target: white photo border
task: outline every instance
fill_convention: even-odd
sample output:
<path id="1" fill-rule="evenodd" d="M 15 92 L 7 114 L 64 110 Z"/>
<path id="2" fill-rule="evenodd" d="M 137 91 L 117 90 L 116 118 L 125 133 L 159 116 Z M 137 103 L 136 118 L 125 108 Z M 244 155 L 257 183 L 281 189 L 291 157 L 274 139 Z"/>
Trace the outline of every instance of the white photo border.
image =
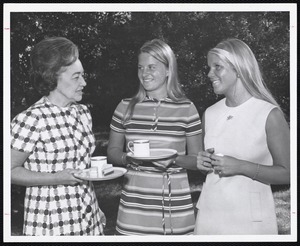
<path id="1" fill-rule="evenodd" d="M 282 242 L 290 242 L 297 241 L 297 4 L 270 3 L 266 4 L 251 3 L 233 4 L 229 4 L 225 3 L 221 4 L 179 4 L 175 3 L 169 4 L 149 4 L 151 3 L 130 4 L 126 3 L 116 4 L 107 3 L 103 4 L 66 4 L 52 3 L 34 4 L 4 4 L 3 13 L 3 83 L 3 186 L 3 236 L 4 242 L 99 242 L 194 242 Z M 204 11 L 209 12 L 235 12 L 286 11 L 290 12 L 290 119 L 291 141 L 291 184 L 290 188 L 291 196 L 291 235 L 279 235 L 263 236 L 259 235 L 249 236 L 217 236 L 200 236 L 196 235 L 192 236 L 155 236 L 131 237 L 109 236 L 101 237 L 97 236 L 81 237 L 83 236 L 43 237 L 11 236 L 11 226 L 10 215 L 11 211 L 10 196 L 11 192 L 10 179 L 10 111 L 10 24 L 10 13 L 15 12 L 66 12 L 116 12 L 120 11 L 143 12 L 171 12 L 175 11 L 180 12 L 200 12 Z"/>

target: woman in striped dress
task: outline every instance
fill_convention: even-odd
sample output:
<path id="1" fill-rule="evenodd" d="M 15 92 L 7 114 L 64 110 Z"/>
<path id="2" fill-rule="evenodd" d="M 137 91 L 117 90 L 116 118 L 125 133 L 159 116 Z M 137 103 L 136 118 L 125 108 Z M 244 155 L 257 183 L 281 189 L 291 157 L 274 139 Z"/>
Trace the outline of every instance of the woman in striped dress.
<path id="1" fill-rule="evenodd" d="M 146 42 L 141 48 L 138 58 L 138 75 L 140 82 L 139 90 L 133 98 L 122 100 L 117 107 L 112 118 L 110 136 L 108 148 L 108 159 L 112 164 L 125 166 L 129 169 L 125 176 L 119 207 L 116 230 L 116 234 L 123 235 L 185 235 L 193 233 L 195 221 L 194 211 L 191 197 L 186 168 L 196 170 L 196 156 L 201 147 L 201 124 L 199 115 L 193 103 L 185 97 L 180 87 L 177 74 L 177 65 L 175 55 L 169 46 L 161 40 L 156 39 Z M 150 148 L 168 148 L 177 150 L 178 156 L 154 162 L 146 161 L 138 163 L 127 157 L 127 142 L 138 139 L 146 139 L 150 141 Z"/>

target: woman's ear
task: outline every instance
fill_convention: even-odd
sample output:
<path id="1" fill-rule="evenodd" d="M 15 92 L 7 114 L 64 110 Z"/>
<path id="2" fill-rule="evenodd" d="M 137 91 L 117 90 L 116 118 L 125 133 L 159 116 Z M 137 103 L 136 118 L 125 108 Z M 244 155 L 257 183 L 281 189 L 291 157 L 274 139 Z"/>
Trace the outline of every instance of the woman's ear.
<path id="1" fill-rule="evenodd" d="M 240 75 L 237 70 L 233 67 L 232 67 L 236 74 L 237 78 L 240 78 Z"/>

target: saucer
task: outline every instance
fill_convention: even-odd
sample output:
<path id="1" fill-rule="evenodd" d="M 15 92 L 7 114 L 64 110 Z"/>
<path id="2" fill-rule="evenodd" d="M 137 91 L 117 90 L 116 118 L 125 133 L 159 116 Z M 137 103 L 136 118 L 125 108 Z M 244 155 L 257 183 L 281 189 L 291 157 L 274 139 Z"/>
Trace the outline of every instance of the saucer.
<path id="1" fill-rule="evenodd" d="M 115 179 L 124 175 L 127 171 L 127 169 L 119 167 L 113 167 L 114 171 L 114 172 L 105 176 L 101 177 L 91 176 L 90 173 L 90 169 L 86 169 L 82 170 L 82 172 L 75 174 L 74 172 L 74 176 L 81 179 L 91 181 L 101 181 Z"/>
<path id="2" fill-rule="evenodd" d="M 133 159 L 140 160 L 156 160 L 169 158 L 173 156 L 177 155 L 177 151 L 173 149 L 150 149 L 150 156 L 134 156 L 134 154 L 132 152 L 128 152 L 127 155 L 128 156 Z"/>

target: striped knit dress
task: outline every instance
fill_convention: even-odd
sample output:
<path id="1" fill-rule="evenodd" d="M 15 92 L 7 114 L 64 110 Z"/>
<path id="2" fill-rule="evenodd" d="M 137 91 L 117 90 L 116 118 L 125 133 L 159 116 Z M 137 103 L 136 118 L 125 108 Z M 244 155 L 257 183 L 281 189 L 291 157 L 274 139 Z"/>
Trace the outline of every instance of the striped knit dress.
<path id="1" fill-rule="evenodd" d="M 124 178 L 123 189 L 121 195 L 117 220 L 116 234 L 125 235 L 182 235 L 193 234 L 195 222 L 194 212 L 186 170 L 174 164 L 166 170 L 161 170 L 149 162 L 144 162 L 138 165 L 130 165 L 129 169 Z M 131 99 L 125 99 L 120 102 L 114 113 L 111 124 L 111 130 L 124 134 L 126 139 L 126 147 L 129 140 L 146 139 L 150 140 L 150 148 L 168 148 L 177 150 L 178 155 L 186 155 L 186 138 L 192 136 L 197 135 L 201 133 L 201 124 L 199 115 L 194 105 L 191 101 L 187 100 L 180 102 L 175 102 L 168 98 L 159 101 L 151 98 L 146 98 L 143 102 L 139 103 L 135 106 L 133 116 L 129 122 L 122 124 L 123 117 Z"/>

